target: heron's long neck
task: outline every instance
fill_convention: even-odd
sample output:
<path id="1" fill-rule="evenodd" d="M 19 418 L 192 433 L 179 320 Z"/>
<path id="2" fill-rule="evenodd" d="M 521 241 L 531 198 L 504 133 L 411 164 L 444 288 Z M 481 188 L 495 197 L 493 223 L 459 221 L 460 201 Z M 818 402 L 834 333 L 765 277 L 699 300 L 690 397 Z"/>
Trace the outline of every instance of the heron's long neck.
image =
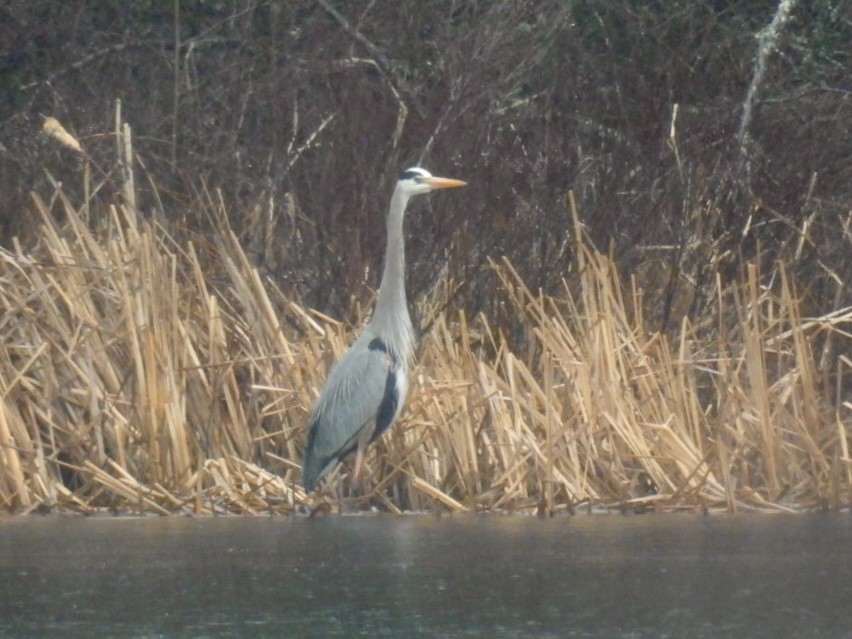
<path id="1" fill-rule="evenodd" d="M 390 210 L 387 219 L 387 242 L 383 274 L 380 285 L 376 307 L 371 323 L 372 327 L 386 340 L 391 350 L 404 361 L 412 358 L 414 338 L 412 325 L 408 311 L 405 287 L 405 254 L 403 226 L 404 213 L 408 198 L 401 194 L 399 190 L 395 190 L 391 200 Z"/>

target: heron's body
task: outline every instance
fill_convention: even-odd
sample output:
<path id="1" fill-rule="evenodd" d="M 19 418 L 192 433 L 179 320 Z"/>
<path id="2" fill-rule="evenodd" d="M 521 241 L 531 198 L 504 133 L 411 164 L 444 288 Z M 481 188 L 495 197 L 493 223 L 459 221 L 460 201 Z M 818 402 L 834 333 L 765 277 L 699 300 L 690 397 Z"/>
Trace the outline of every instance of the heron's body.
<path id="1" fill-rule="evenodd" d="M 375 310 L 363 332 L 344 355 L 333 367 L 312 412 L 303 467 L 303 482 L 307 491 L 313 490 L 322 478 L 352 451 L 356 451 L 354 477 L 358 476 L 364 449 L 392 425 L 401 411 L 408 389 L 408 371 L 414 356 L 414 333 L 408 310 L 404 282 L 404 250 L 403 217 L 410 196 L 436 189 L 463 186 L 465 182 L 433 177 L 423 169 L 415 168 L 404 171 L 394 191 L 387 220 L 387 244 L 384 269 Z"/>

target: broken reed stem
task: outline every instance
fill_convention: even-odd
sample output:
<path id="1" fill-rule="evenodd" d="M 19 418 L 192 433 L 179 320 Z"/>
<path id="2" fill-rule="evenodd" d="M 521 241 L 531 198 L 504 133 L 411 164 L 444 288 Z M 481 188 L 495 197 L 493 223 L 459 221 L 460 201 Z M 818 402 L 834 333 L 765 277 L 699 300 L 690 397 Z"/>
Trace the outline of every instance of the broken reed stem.
<path id="1" fill-rule="evenodd" d="M 104 510 L 163 513 L 265 513 L 312 509 L 324 499 L 336 509 L 338 482 L 365 507 L 374 504 L 386 510 L 500 510 L 561 512 L 582 503 L 621 508 L 755 510 L 849 506 L 852 469 L 848 441 L 852 407 L 842 394 L 849 376 L 852 309 L 835 309 L 819 317 L 803 317 L 794 282 L 782 263 L 768 276 L 750 264 L 736 283 L 717 287 L 715 318 L 695 326 L 685 317 L 673 335 L 648 332 L 643 320 L 641 281 L 623 282 L 613 261 L 589 247 L 573 200 L 568 200 L 575 236 L 577 278 L 557 298 L 533 293 L 507 260 L 491 267 L 522 331 L 523 354 L 488 317 L 432 315 L 401 422 L 371 449 L 365 459 L 367 486 L 350 486 L 347 465 L 316 495 L 307 496 L 298 483 L 308 413 L 334 359 L 342 354 L 356 331 L 301 306 L 264 279 L 245 254 L 218 201 L 208 202 L 219 242 L 202 250 L 192 242 L 180 247 L 166 228 L 140 220 L 130 206 L 109 207 L 105 228 L 93 232 L 58 187 L 49 204 L 34 195 L 32 204 L 43 222 L 39 243 L 28 252 L 0 250 L 0 335 L 6 348 L 0 351 L 0 508 L 19 512 L 55 508 L 89 513 Z M 830 336 L 838 365 L 818 372 L 815 345 Z M 65 225 L 56 223 L 53 208 L 60 208 Z"/>
<path id="2" fill-rule="evenodd" d="M 554 513 L 554 496 L 553 492 L 554 480 L 554 450 L 553 435 L 555 428 L 554 422 L 553 399 L 554 386 L 553 379 L 554 374 L 552 354 L 548 353 L 544 355 L 544 386 L 546 402 L 546 453 L 547 457 L 544 490 L 547 513 Z"/>

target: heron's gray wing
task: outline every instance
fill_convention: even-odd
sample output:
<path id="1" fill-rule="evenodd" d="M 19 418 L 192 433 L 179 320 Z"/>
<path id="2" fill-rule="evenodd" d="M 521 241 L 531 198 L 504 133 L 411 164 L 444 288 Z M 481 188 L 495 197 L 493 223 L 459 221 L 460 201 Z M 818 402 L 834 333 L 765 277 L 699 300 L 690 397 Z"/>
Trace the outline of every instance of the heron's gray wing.
<path id="1" fill-rule="evenodd" d="M 333 468 L 337 461 L 354 449 L 359 432 L 364 428 L 382 430 L 387 428 L 396 412 L 397 403 L 393 361 L 379 340 L 368 342 L 359 339 L 332 369 L 312 413 L 303 468 L 303 484 L 310 491 L 322 477 Z"/>

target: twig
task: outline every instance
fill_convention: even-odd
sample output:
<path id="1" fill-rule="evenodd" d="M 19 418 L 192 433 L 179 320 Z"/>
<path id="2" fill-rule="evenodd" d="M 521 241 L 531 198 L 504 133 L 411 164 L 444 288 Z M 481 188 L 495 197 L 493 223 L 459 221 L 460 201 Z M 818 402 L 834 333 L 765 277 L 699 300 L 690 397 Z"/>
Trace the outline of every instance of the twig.
<path id="1" fill-rule="evenodd" d="M 173 13 L 174 45 L 174 53 L 173 62 L 174 66 L 173 75 L 172 131 L 171 134 L 171 162 L 174 167 L 177 163 L 177 144 L 179 121 L 180 64 L 180 52 L 181 48 L 180 27 L 180 0 L 174 0 Z"/>
<path id="2" fill-rule="evenodd" d="M 375 61 L 378 67 L 398 93 L 404 95 L 409 100 L 418 116 L 425 119 L 427 113 L 413 90 L 393 70 L 390 62 L 380 49 L 354 27 L 348 21 L 341 13 L 325 0 L 315 0 L 329 14 L 334 18 L 347 34 L 364 47 L 367 52 Z"/>

